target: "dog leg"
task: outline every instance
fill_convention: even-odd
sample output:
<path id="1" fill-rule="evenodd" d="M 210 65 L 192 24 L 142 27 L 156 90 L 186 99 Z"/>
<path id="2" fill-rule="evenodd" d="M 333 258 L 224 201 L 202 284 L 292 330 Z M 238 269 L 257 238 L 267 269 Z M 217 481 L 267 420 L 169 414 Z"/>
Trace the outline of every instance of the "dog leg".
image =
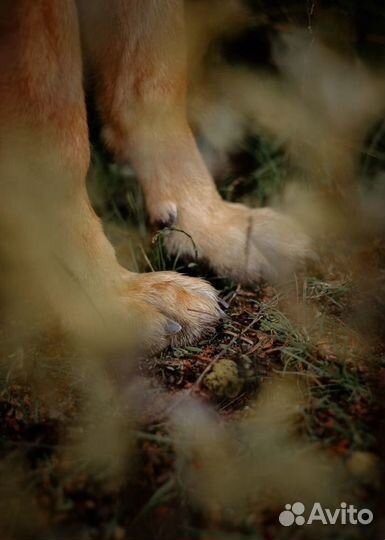
<path id="1" fill-rule="evenodd" d="M 198 150 L 186 117 L 186 86 L 187 82 L 184 7 L 183 0 L 113 0 L 107 3 L 100 2 L 90 7 L 88 0 L 78 0 L 82 15 L 84 42 L 89 63 L 96 83 L 97 103 L 104 125 L 103 134 L 105 142 L 119 160 L 131 162 L 136 170 L 145 194 L 147 208 L 152 222 L 165 226 L 175 226 L 189 234 L 174 232 L 167 237 L 169 252 L 193 255 L 196 246 L 200 257 L 207 260 L 217 272 L 245 282 L 253 282 L 261 277 L 273 278 L 292 269 L 308 250 L 308 240 L 290 219 L 270 209 L 251 209 L 239 204 L 232 204 L 222 200 Z"/>
<path id="2" fill-rule="evenodd" d="M 0 7 L 0 182 L 1 197 L 0 226 L 2 233 L 0 252 L 8 270 L 7 277 L 11 293 L 24 307 L 33 305 L 32 317 L 36 317 L 47 308 L 57 314 L 63 326 L 88 343 L 119 349 L 128 344 L 135 334 L 150 347 L 167 345 L 172 334 L 175 342 L 195 339 L 218 320 L 219 312 L 215 292 L 207 283 L 169 272 L 140 275 L 130 273 L 119 266 L 112 247 L 105 237 L 100 223 L 90 206 L 86 191 L 85 180 L 89 162 L 89 148 L 82 80 L 82 71 L 77 10 L 73 0 L 4 0 Z"/>

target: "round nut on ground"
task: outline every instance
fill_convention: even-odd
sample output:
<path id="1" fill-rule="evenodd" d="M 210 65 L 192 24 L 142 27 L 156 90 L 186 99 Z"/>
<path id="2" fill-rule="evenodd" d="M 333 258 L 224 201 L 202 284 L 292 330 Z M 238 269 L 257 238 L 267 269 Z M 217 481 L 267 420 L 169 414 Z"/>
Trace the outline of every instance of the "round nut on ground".
<path id="1" fill-rule="evenodd" d="M 360 479 L 362 482 L 370 484 L 376 483 L 376 481 L 379 477 L 379 462 L 378 457 L 374 454 L 369 452 L 361 451 L 356 451 L 352 453 L 347 462 L 347 466 L 349 470 L 355 477 Z"/>
<path id="2" fill-rule="evenodd" d="M 203 385 L 214 394 L 219 397 L 235 398 L 239 394 L 243 386 L 243 381 L 239 373 L 237 365 L 233 360 L 227 359 L 220 359 L 213 365 L 212 369 L 204 378 Z"/>

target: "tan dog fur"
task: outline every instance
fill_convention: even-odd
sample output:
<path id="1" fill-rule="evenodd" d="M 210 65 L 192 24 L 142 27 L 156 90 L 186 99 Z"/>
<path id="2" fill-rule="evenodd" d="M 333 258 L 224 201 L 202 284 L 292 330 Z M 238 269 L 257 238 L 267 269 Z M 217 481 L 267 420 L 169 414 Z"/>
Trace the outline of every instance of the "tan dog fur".
<path id="1" fill-rule="evenodd" d="M 186 98 L 188 77 L 184 3 L 180 0 L 163 1 L 151 0 L 114 0 L 108 3 L 98 2 L 90 18 L 90 1 L 79 0 L 87 61 L 95 81 L 97 102 L 104 124 L 104 138 L 107 145 L 118 159 L 130 161 L 134 166 L 144 190 L 148 212 L 152 222 L 175 225 L 193 238 L 200 257 L 206 259 L 216 272 L 227 275 L 244 282 L 254 282 L 262 277 L 273 278 L 284 268 L 286 272 L 307 250 L 307 240 L 289 219 L 269 209 L 253 210 L 241 205 L 223 202 L 198 150 L 187 119 Z M 193 247 L 187 235 L 176 233 L 167 239 L 170 252 L 193 255 Z M 227 6 L 231 14 L 238 2 L 229 2 Z M 198 58 L 204 54 L 200 51 L 195 54 Z M 235 23 L 242 19 L 242 11 Z"/>
<path id="2" fill-rule="evenodd" d="M 131 160 L 143 187 L 150 220 L 175 225 L 192 236 L 200 256 L 206 259 L 216 271 L 246 282 L 274 275 L 282 259 L 294 262 L 306 249 L 306 240 L 286 218 L 268 209 L 252 210 L 241 205 L 226 203 L 220 197 L 200 155 L 186 117 L 187 78 L 184 7 L 182 0 L 79 0 L 76 7 L 74 0 L 3 0 L 0 7 L 0 174 L 1 200 L 0 225 L 2 229 L 1 256 L 6 263 L 5 282 L 22 307 L 28 306 L 33 316 L 46 307 L 83 341 L 120 348 L 133 332 L 139 332 L 148 345 L 160 347 L 168 343 L 172 334 L 175 342 L 191 341 L 217 322 L 220 315 L 216 294 L 212 287 L 203 281 L 168 272 L 140 275 L 131 273 L 120 266 L 96 216 L 91 208 L 85 188 L 85 178 L 89 163 L 89 147 L 83 82 L 79 14 L 86 70 L 95 82 L 96 101 L 104 124 L 103 133 L 105 141 L 118 160 Z M 170 251 L 191 252 L 191 246 L 184 235 L 176 233 L 169 240 Z"/>

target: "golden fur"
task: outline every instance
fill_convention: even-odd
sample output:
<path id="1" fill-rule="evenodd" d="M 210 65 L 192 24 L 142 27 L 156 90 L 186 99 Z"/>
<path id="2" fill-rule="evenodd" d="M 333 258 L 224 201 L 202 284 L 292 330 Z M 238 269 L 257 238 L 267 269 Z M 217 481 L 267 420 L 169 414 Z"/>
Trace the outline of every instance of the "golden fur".
<path id="1" fill-rule="evenodd" d="M 222 200 L 199 152 L 188 121 L 186 100 L 188 81 L 184 4 L 182 0 L 78 0 L 76 6 L 74 0 L 3 0 L 0 9 L 0 164 L 2 256 L 6 262 L 5 284 L 18 292 L 18 301 L 31 316 L 48 307 L 67 329 L 84 341 L 120 348 L 132 333 L 139 332 L 149 347 L 162 346 L 170 341 L 191 341 L 215 324 L 221 314 L 214 289 L 203 281 L 172 273 L 132 274 L 120 266 L 96 216 L 91 208 L 85 188 L 85 178 L 89 163 L 89 149 L 83 81 L 83 67 L 93 86 L 98 110 L 102 118 L 104 141 L 118 160 L 132 162 L 143 189 L 151 222 L 177 226 L 192 236 L 199 254 L 218 272 L 247 283 L 279 274 L 281 268 L 293 265 L 307 251 L 307 239 L 288 218 L 270 209 L 252 209 Z M 185 235 L 173 233 L 167 242 L 171 252 L 191 253 L 191 244 Z M 4 295 L 11 304 L 14 294 Z M 238 2 L 228 3 L 236 9 Z"/>

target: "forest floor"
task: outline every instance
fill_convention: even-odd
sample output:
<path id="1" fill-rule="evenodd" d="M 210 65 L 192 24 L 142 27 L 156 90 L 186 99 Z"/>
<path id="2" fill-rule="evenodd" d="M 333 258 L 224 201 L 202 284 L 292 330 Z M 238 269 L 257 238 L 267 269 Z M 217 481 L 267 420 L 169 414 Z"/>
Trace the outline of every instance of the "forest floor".
<path id="1" fill-rule="evenodd" d="M 171 408 L 193 397 L 215 414 L 217 421 L 230 426 L 248 416 L 261 391 L 272 380 L 300 381 L 304 402 L 296 422 L 296 435 L 308 445 L 340 463 L 348 480 L 350 495 L 362 507 L 372 508 L 375 515 L 374 526 L 378 527 L 384 516 L 379 514 L 381 477 L 383 462 L 383 429 L 385 378 L 385 345 L 382 314 L 385 285 L 385 248 L 379 239 L 361 248 L 359 256 L 375 271 L 375 287 L 364 290 L 351 273 L 350 254 L 341 248 L 326 249 L 320 260 L 283 287 L 277 288 L 264 283 L 251 288 L 245 288 L 214 276 L 195 264 L 184 266 L 182 262 L 168 259 L 162 250 L 162 239 L 159 235 L 150 246 L 144 246 L 140 266 L 155 269 L 175 268 L 193 275 L 203 275 L 215 285 L 228 305 L 227 316 L 216 331 L 194 346 L 170 348 L 158 356 L 141 361 L 140 376 L 162 395 L 170 396 Z M 249 511 L 240 517 L 235 509 L 230 515 L 220 509 L 206 511 L 191 502 L 175 451 L 176 437 L 165 414 L 154 412 L 136 427 L 132 461 L 136 463 L 122 479 L 89 472 L 83 460 L 72 464 L 63 455 L 63 434 L 79 428 L 76 422 L 83 404 L 77 382 L 57 383 L 66 367 L 58 352 L 42 343 L 39 352 L 28 352 L 52 380 L 55 407 L 48 406 L 32 382 L 24 377 L 22 368 L 9 369 L 9 360 L 16 366 L 20 350 L 8 351 L 0 389 L 0 435 L 2 520 L 6 514 L 7 531 L 0 538 L 71 540 L 101 539 L 108 540 L 180 540 L 198 538 L 206 540 L 241 540 L 314 538 L 302 527 L 283 528 L 277 520 L 281 507 L 265 505 L 262 512 Z M 278 155 L 269 154 L 254 176 L 262 186 L 277 185 Z M 372 527 L 327 532 L 327 539 L 374 538 Z M 127 220 L 115 202 L 108 207 L 116 222 Z M 129 198 L 128 208 L 143 216 L 141 205 Z M 116 200 L 118 180 L 107 185 Z M 142 218 L 137 226 L 144 231 L 145 226 Z M 199 458 L 194 466 L 199 475 Z M 93 169 L 99 175 L 97 162 Z M 259 198 L 264 202 L 265 190 Z"/>

